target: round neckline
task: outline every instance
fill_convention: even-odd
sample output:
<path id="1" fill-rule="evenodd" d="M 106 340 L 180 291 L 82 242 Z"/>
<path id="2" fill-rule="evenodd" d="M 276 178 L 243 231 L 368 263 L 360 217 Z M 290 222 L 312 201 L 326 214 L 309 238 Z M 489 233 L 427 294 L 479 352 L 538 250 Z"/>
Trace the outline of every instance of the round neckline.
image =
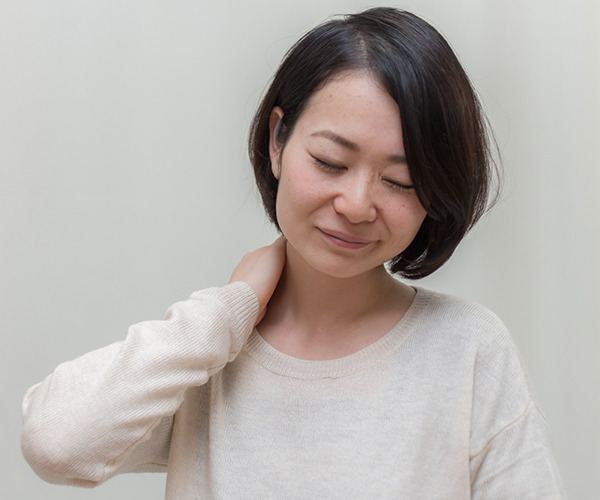
<path id="1" fill-rule="evenodd" d="M 310 360 L 293 357 L 276 349 L 264 340 L 256 328 L 252 332 L 245 346 L 245 352 L 258 363 L 271 372 L 288 377 L 302 379 L 340 378 L 363 370 L 389 356 L 399 348 L 407 337 L 416 327 L 431 298 L 429 291 L 419 287 L 414 287 L 416 294 L 412 303 L 402 318 L 382 337 L 366 347 L 348 356 L 329 360 Z"/>

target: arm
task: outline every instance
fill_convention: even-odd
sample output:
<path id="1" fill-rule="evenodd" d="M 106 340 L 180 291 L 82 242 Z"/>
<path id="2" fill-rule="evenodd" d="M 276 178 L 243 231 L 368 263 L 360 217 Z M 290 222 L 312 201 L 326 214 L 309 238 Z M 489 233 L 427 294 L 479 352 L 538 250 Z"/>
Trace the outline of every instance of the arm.
<path id="1" fill-rule="evenodd" d="M 95 485 L 118 473 L 122 467 L 132 468 L 135 464 L 126 463 L 133 450 L 150 437 L 155 427 L 173 415 L 179 406 L 186 388 L 205 384 L 208 378 L 236 356 L 253 327 L 258 309 L 256 297 L 251 287 L 244 283 L 235 283 L 220 289 L 210 289 L 193 294 L 189 300 L 175 304 L 170 308 L 164 321 L 148 321 L 130 327 L 126 340 L 87 354 L 73 361 L 61 364 L 45 381 L 28 390 L 23 405 L 24 426 L 22 441 L 23 453 L 34 470 L 45 480 L 58 483 Z M 164 457 L 150 457 L 155 462 L 164 461 Z M 163 442 L 170 434 L 162 432 Z M 156 448 L 164 450 L 165 444 L 158 444 Z"/>
<path id="2" fill-rule="evenodd" d="M 552 451 L 546 422 L 532 398 L 527 378 L 516 346 L 503 325 L 499 325 L 500 332 L 493 341 L 480 346 L 475 367 L 475 381 L 473 391 L 473 407 L 471 437 L 472 453 L 470 462 L 473 499 L 560 499 L 565 497 L 564 489 Z"/>
<path id="3" fill-rule="evenodd" d="M 275 244 L 256 251 L 244 258 L 232 276 L 233 283 L 223 288 L 214 288 L 194 293 L 189 300 L 175 304 L 168 310 L 165 320 L 144 322 L 131 327 L 124 341 L 87 354 L 73 361 L 62 364 L 45 380 L 28 391 L 23 402 L 23 420 L 22 449 L 26 459 L 39 476 L 50 482 L 87 486 L 93 486 L 120 472 L 156 465 L 166 465 L 172 417 L 181 403 L 185 389 L 206 383 L 209 377 L 235 358 L 263 312 L 279 278 L 285 257 L 284 245 L 278 240 Z"/>
<path id="4" fill-rule="evenodd" d="M 511 423 L 490 441 L 483 450 L 471 459 L 471 468 L 475 471 L 473 488 L 473 499 L 557 499 L 565 498 L 564 490 L 552 452 L 544 418 L 534 403 L 530 403 L 523 414 L 516 421 Z"/>

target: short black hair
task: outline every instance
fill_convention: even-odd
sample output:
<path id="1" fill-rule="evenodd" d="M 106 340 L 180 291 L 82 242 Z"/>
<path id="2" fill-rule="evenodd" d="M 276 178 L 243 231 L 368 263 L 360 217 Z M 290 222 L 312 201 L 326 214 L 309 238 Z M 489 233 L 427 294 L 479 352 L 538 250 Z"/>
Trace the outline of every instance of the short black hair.
<path id="1" fill-rule="evenodd" d="M 494 197 L 490 196 L 494 176 L 497 172 L 490 133 L 480 102 L 467 75 L 450 46 L 438 31 L 424 20 L 409 12 L 381 7 L 332 19 L 314 28 L 291 47 L 277 71 L 254 117 L 249 133 L 249 153 L 259 191 L 268 217 L 277 227 L 276 202 L 278 183 L 272 172 L 269 154 L 269 117 L 274 107 L 279 106 L 284 112 L 278 139 L 284 146 L 311 96 L 333 78 L 343 72 L 362 70 L 374 75 L 399 106 L 406 159 L 417 195 L 428 214 L 411 244 L 387 264 L 390 272 L 412 279 L 425 277 L 441 267 L 450 257 L 467 232 L 483 214 Z"/>

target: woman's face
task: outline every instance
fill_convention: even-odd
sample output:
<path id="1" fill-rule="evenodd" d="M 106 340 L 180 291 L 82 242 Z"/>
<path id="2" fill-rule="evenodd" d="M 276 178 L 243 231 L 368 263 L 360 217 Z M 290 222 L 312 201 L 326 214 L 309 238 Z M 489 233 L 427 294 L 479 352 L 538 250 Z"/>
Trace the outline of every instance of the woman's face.
<path id="1" fill-rule="evenodd" d="M 350 72 L 333 79 L 311 97 L 283 149 L 274 140 L 276 128 L 283 113 L 280 108 L 274 108 L 270 121 L 271 137 L 270 150 L 273 172 L 279 180 L 276 208 L 278 223 L 288 242 L 288 259 L 297 256 L 315 270 L 334 277 L 348 278 L 372 271 L 400 253 L 411 243 L 426 216 L 426 212 L 413 189 L 402 141 L 402 127 L 397 104 L 372 76 L 363 72 Z"/>

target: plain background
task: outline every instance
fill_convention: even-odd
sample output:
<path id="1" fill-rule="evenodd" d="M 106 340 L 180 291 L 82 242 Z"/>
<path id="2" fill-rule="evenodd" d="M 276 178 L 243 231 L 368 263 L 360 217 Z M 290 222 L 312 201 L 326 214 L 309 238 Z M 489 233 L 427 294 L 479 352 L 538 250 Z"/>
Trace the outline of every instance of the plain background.
<path id="1" fill-rule="evenodd" d="M 233 0 L 229 2 L 169 0 L 0 1 L 0 303 L 2 404 L 0 497 L 9 499 L 162 499 L 165 476 L 148 474 L 120 476 L 94 490 L 47 485 L 35 476 L 22 458 L 19 447 L 21 397 L 27 388 L 47 375 L 60 362 L 124 337 L 128 324 L 161 317 L 168 306 L 197 289 L 225 283 L 242 253 L 271 241 L 275 234 L 265 220 L 254 187 L 245 148 L 247 126 L 265 86 L 285 50 L 300 35 L 331 14 L 356 11 L 371 5 L 358 1 Z M 484 102 L 503 153 L 506 182 L 503 200 L 468 238 L 447 266 L 420 284 L 482 302 L 503 317 L 519 345 L 538 398 L 551 426 L 555 451 L 571 499 L 600 499 L 600 399 L 599 256 L 600 14 L 596 0 L 409 0 L 391 5 L 415 11 L 444 32 L 462 60 Z"/>

